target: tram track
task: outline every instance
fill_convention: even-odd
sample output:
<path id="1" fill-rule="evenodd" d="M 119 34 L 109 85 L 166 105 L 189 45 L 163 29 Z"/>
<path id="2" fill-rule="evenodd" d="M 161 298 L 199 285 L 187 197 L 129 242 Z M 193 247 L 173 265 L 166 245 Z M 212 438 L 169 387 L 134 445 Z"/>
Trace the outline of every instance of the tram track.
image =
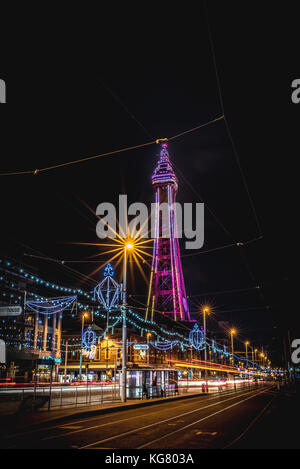
<path id="1" fill-rule="evenodd" d="M 62 430 L 62 427 L 74 426 L 97 420 L 106 418 L 108 414 L 91 416 L 83 419 L 71 419 L 68 416 L 64 421 L 63 417 L 57 424 L 43 427 L 42 425 L 37 428 L 25 430 L 20 432 L 16 432 L 3 436 L 4 439 L 8 439 L 13 438 L 31 435 L 36 433 L 47 432 L 53 430 Z M 233 390 L 223 391 L 222 394 L 214 394 L 208 397 L 208 396 L 197 395 L 193 397 L 190 397 L 184 401 L 180 400 L 178 405 L 172 406 L 172 409 L 180 408 L 191 405 L 194 401 L 198 402 L 203 396 L 203 402 L 220 399 L 229 395 L 238 395 L 245 390 Z M 161 406 L 165 404 L 163 402 L 156 405 L 151 406 L 152 408 L 157 406 L 159 408 L 150 413 L 148 412 L 141 416 L 148 416 L 160 412 Z M 53 435 L 53 439 L 59 438 L 61 436 L 67 436 L 77 432 L 77 430 L 66 433 L 60 432 L 60 434 Z M 136 417 L 131 417 L 117 420 L 109 423 L 120 423 Z M 82 428 L 78 432 L 86 431 L 99 427 L 95 426 Z M 128 407 L 123 411 L 130 412 L 133 410 Z M 43 439 L 52 439 L 52 437 L 48 437 Z"/>
<path id="2" fill-rule="evenodd" d="M 265 393 L 273 387 L 271 386 L 266 386 L 261 391 L 253 390 L 237 395 L 231 397 L 227 399 L 223 399 L 207 406 L 202 406 L 185 413 L 178 414 L 169 418 L 160 420 L 141 427 L 136 427 L 126 432 L 124 432 L 114 435 L 112 435 L 107 438 L 89 443 L 78 447 L 78 449 L 89 449 L 97 446 L 98 448 L 102 445 L 112 441 L 124 438 L 134 434 L 136 438 L 137 433 L 143 432 L 152 428 L 157 427 L 163 424 L 166 424 L 177 419 L 186 417 L 197 412 L 202 412 L 212 407 L 222 405 L 227 402 L 239 399 L 238 402 L 210 414 L 202 419 L 198 419 L 171 432 L 167 432 L 167 433 L 142 445 L 136 447 L 137 449 L 141 449 L 150 445 L 158 441 L 199 423 L 229 409 L 239 405 L 261 394 Z M 121 446 L 113 444 L 113 448 L 118 448 Z M 243 399 L 239 398 L 243 397 Z"/>

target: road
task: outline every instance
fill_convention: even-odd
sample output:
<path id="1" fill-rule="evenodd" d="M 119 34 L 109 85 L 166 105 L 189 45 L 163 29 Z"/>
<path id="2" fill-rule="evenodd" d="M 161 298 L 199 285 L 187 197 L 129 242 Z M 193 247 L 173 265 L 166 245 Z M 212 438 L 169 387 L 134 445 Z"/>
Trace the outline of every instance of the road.
<path id="1" fill-rule="evenodd" d="M 149 406 L 81 419 L 65 420 L 29 431 L 8 435 L 2 441 L 0 446 L 7 448 L 66 448 L 89 449 L 183 449 L 224 448 L 236 440 L 257 418 L 267 407 L 273 398 L 273 387 L 269 384 L 236 391 L 226 391 L 218 395 L 206 395 Z"/>

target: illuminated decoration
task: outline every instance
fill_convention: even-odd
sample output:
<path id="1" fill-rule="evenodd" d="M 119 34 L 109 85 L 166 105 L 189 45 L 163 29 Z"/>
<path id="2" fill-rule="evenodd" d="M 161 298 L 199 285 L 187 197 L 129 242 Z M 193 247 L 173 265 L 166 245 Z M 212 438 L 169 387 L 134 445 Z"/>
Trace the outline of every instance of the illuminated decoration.
<path id="1" fill-rule="evenodd" d="M 86 357 L 87 357 L 91 360 L 93 360 L 95 358 L 97 349 L 96 345 L 92 345 L 90 349 L 91 350 L 85 349 L 83 349 L 82 354 Z"/>
<path id="2" fill-rule="evenodd" d="M 108 311 L 119 304 L 121 293 L 121 285 L 116 282 L 113 277 L 114 275 L 114 271 L 112 266 L 109 262 L 106 266 L 104 270 L 104 279 L 95 287 L 94 292 L 94 300 L 97 299 L 100 304 Z"/>
<path id="3" fill-rule="evenodd" d="M 31 310 L 37 313 L 46 315 L 50 315 L 59 313 L 70 307 L 76 300 L 78 296 L 72 296 L 70 297 L 64 297 L 52 299 L 38 300 L 30 300 L 26 302 L 26 307 Z"/>
<path id="4" fill-rule="evenodd" d="M 167 351 L 171 349 L 175 346 L 180 344 L 180 342 L 178 341 L 160 342 L 162 343 L 156 342 L 154 342 L 150 341 L 150 344 L 155 348 L 160 351 Z"/>
<path id="5" fill-rule="evenodd" d="M 205 345 L 204 332 L 200 329 L 198 324 L 196 322 L 193 328 L 190 332 L 189 335 L 189 339 L 190 345 L 194 347 L 197 350 L 199 350 Z"/>
<path id="6" fill-rule="evenodd" d="M 153 321 L 154 311 L 157 310 L 175 320 L 190 321 L 190 315 L 187 300 L 183 276 L 180 255 L 177 229 L 176 208 L 176 196 L 178 188 L 178 182 L 170 161 L 167 143 L 163 143 L 160 154 L 160 158 L 152 177 L 152 182 L 155 192 L 155 232 L 151 273 L 149 287 L 146 315 L 147 320 L 151 311 L 151 319 Z M 168 204 L 168 220 L 162 221 L 159 208 L 162 203 Z M 163 237 L 164 233 L 168 233 L 168 237 Z"/>
<path id="7" fill-rule="evenodd" d="M 96 344 L 96 334 L 94 330 L 93 330 L 91 326 L 89 326 L 84 332 L 82 337 L 82 341 L 84 348 L 90 350 L 92 346 Z"/>
<path id="8" fill-rule="evenodd" d="M 107 264 L 104 270 L 104 277 L 113 277 L 114 275 L 114 270 L 111 264 L 109 264 L 111 263 Z"/>
<path id="9" fill-rule="evenodd" d="M 62 292 L 77 294 L 83 295 L 87 298 L 91 299 L 91 296 L 86 292 L 80 289 L 75 289 L 58 285 L 40 278 L 25 271 L 23 268 L 11 267 L 13 271 L 17 271 L 21 276 L 34 282 L 44 287 L 46 287 L 50 289 L 58 290 Z M 8 267 L 12 266 L 10 262 L 9 261 L 6 265 Z M 2 262 L 1 258 L 0 260 L 0 264 Z M 1 278 L 0 276 L 0 280 L 2 280 Z"/>

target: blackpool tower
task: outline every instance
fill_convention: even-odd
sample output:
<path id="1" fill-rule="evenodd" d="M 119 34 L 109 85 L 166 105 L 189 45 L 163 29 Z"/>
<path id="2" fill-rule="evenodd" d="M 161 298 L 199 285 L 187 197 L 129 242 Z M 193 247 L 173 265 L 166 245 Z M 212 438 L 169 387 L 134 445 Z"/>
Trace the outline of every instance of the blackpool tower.
<path id="1" fill-rule="evenodd" d="M 168 143 L 163 143 L 161 149 L 159 161 L 152 176 L 152 183 L 155 193 L 155 224 L 152 266 L 149 287 L 146 315 L 146 319 L 153 319 L 154 311 L 158 311 L 168 316 L 176 321 L 190 321 L 190 317 L 184 282 L 181 263 L 177 229 L 176 210 L 175 206 L 178 187 L 178 181 L 173 169 L 168 152 Z M 161 209 L 163 205 L 165 210 Z"/>

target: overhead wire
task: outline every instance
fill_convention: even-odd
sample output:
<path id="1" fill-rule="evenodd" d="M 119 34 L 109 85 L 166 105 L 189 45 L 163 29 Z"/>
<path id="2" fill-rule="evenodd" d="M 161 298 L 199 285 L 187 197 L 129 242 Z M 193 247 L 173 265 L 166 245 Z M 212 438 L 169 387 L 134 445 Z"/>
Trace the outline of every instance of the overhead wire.
<path id="1" fill-rule="evenodd" d="M 167 140 L 173 140 L 183 135 L 189 134 L 223 119 L 225 116 L 220 116 L 210 121 L 199 125 L 190 129 L 168 138 L 159 139 L 148 142 L 141 144 L 123 148 L 100 154 L 70 161 L 38 169 L 23 171 L 16 171 L 12 172 L 0 173 L 0 176 L 8 176 L 29 174 L 36 175 L 40 173 L 80 163 L 93 160 L 104 157 L 118 154 L 133 150 L 142 148 L 156 144 L 158 144 L 162 141 Z"/>

